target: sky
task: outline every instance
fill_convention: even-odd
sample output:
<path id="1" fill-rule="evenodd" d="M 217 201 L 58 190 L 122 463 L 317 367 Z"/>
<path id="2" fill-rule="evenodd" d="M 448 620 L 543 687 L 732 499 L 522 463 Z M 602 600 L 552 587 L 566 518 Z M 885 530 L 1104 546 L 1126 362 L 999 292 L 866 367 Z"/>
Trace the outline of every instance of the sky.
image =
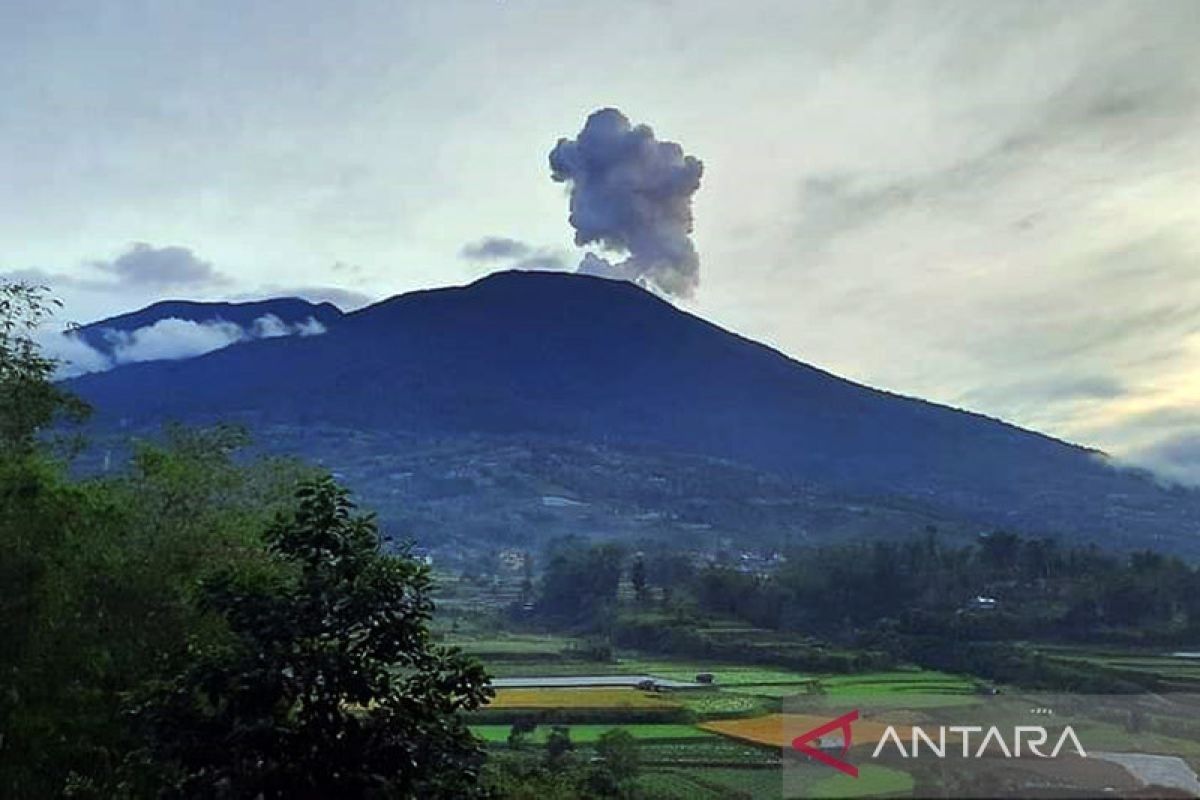
<path id="1" fill-rule="evenodd" d="M 699 280 L 678 306 L 846 378 L 1010 420 L 1185 480 L 1200 480 L 1200 9 L 1196 2 L 891 3 L 692 0 L 430 0 L 426 2 L 205 2 L 8 0 L 0 11 L 0 273 L 47 283 L 66 301 L 64 319 L 85 322 L 166 297 L 247 298 L 292 293 L 352 306 L 413 289 L 464 283 L 504 266 L 574 269 L 584 255 L 567 220 L 569 187 L 553 179 L 547 157 L 560 138 L 576 137 L 592 111 L 612 106 L 704 164 L 692 207 Z"/>

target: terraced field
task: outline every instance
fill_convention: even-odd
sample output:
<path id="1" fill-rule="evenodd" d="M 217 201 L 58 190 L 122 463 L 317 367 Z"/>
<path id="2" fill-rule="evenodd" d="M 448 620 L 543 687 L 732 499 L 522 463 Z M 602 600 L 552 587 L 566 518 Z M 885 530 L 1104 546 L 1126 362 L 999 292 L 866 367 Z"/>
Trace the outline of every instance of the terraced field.
<path id="1" fill-rule="evenodd" d="M 829 717 L 803 714 L 771 714 L 765 716 L 745 719 L 723 720 L 703 723 L 700 727 L 708 731 L 751 743 L 778 748 L 787 747 L 794 736 L 819 726 L 829 721 Z M 852 746 L 876 745 L 888 727 L 887 723 L 866 719 L 855 722 Z M 896 724 L 895 729 L 902 739 L 907 740 L 911 735 L 911 728 Z"/>
<path id="2" fill-rule="evenodd" d="M 1080 661 L 1120 673 L 1127 673 L 1137 676 L 1147 676 L 1157 680 L 1161 691 L 1200 693 L 1200 658 L 1163 652 L 1109 650 L 1101 648 L 1057 646 L 1039 648 L 1055 659 L 1069 662 Z"/>
<path id="3" fill-rule="evenodd" d="M 519 718 L 536 725 L 523 739 L 524 753 L 542 748 L 554 727 L 565 727 L 582 758 L 604 733 L 619 728 L 638 741 L 642 772 L 637 782 L 646 797 L 662 800 L 706 800 L 779 798 L 782 790 L 781 747 L 785 745 L 781 713 L 786 697 L 816 695 L 833 704 L 867 699 L 879 707 L 926 698 L 945 705 L 973 701 L 974 682 L 967 678 L 914 669 L 844 675 L 814 674 L 778 667 L 692 659 L 674 659 L 622 651 L 604 663 L 583 658 L 584 643 L 567 637 L 489 633 L 475 637 L 462 634 L 450 641 L 479 656 L 493 675 L 509 677 L 592 676 L 650 676 L 658 680 L 693 683 L 702 672 L 714 676 L 711 686 L 644 691 L 630 687 L 503 687 L 470 727 L 490 747 L 506 753 L 512 725 Z M 912 789 L 912 778 L 905 773 L 872 765 L 850 790 L 818 765 L 803 796 L 862 796 L 902 794 Z M 855 727 L 856 743 L 874 741 L 883 729 L 877 722 Z"/>
<path id="4" fill-rule="evenodd" d="M 570 710 L 591 709 L 672 709 L 680 707 L 678 703 L 663 695 L 624 687 L 588 688 L 509 688 L 497 690 L 495 698 L 487 706 L 492 709 Z"/>
<path id="5" fill-rule="evenodd" d="M 699 739 L 713 739 L 715 735 L 696 726 L 684 724 L 660 724 L 647 723 L 623 725 L 579 724 L 567 726 L 572 741 L 577 744 L 590 744 L 596 742 L 602 734 L 615 730 L 624 730 L 636 739 L 649 742 L 689 741 Z M 509 725 L 486 724 L 470 726 L 473 733 L 489 744 L 507 743 L 511 729 Z M 544 744 L 551 730 L 547 725 L 536 729 L 527 739 L 528 743 L 538 745 Z"/>

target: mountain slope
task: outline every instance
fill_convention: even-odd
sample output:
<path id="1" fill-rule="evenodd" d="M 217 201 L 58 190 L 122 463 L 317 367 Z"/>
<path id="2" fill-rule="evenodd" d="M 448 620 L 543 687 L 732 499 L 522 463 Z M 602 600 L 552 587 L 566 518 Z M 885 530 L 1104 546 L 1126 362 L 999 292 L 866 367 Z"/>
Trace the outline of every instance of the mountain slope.
<path id="1" fill-rule="evenodd" d="M 169 418 L 193 421 L 238 417 L 256 424 L 327 424 L 365 430 L 401 430 L 425 435 L 524 434 L 720 457 L 863 495 L 909 498 L 993 525 L 1008 525 L 1030 531 L 1093 535 L 1108 542 L 1195 550 L 1200 504 L 1192 492 L 1166 492 L 1144 476 L 1111 469 L 1098 454 L 988 418 L 863 387 L 815 369 L 689 315 L 628 283 L 557 273 L 498 273 L 466 287 L 417 292 L 393 298 L 346 316 L 324 336 L 253 341 L 185 361 L 137 364 L 73 380 L 70 387 L 98 407 L 101 422 L 147 423 Z"/>
<path id="2" fill-rule="evenodd" d="M 208 302 L 172 300 L 158 302 L 137 311 L 108 318 L 73 329 L 72 334 L 105 355 L 112 356 L 114 339 L 168 319 L 175 319 L 202 324 L 220 322 L 232 323 L 243 329 L 250 329 L 256 321 L 268 316 L 274 317 L 288 327 L 314 320 L 327 327 L 339 321 L 343 315 L 340 309 L 328 302 L 316 304 L 299 298 L 275 298 L 260 301 L 238 302 Z"/>

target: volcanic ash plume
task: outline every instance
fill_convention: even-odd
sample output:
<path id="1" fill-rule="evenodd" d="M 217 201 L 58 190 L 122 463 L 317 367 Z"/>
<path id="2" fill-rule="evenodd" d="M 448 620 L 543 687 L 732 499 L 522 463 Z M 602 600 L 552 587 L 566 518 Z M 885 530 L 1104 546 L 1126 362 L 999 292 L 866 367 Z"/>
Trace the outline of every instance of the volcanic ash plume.
<path id="1" fill-rule="evenodd" d="M 607 251 L 628 254 L 624 261 L 614 262 L 589 252 L 578 266 L 578 272 L 626 279 L 675 296 L 690 297 L 699 283 L 699 259 L 691 238 L 693 223 L 691 200 L 699 185 L 704 165 L 697 158 L 685 155 L 678 143 L 657 141 L 651 128 L 645 125 L 633 126 L 621 112 L 610 107 L 592 113 L 576 140 L 560 139 L 548 157 L 553 179 L 570 185 L 570 223 L 575 229 L 575 243 L 580 246 L 597 243 Z"/>

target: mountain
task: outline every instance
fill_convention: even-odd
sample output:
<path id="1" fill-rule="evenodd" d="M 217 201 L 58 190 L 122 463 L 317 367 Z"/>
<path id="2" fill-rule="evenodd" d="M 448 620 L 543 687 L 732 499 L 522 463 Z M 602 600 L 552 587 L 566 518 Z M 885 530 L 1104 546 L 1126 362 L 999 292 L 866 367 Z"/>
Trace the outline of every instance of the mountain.
<path id="1" fill-rule="evenodd" d="M 871 389 L 809 366 L 682 311 L 628 283 L 572 274 L 505 272 L 465 286 L 404 294 L 346 315 L 324 335 L 247 341 L 191 360 L 134 364 L 72 380 L 68 386 L 97 407 L 99 425 L 141 426 L 169 419 L 197 422 L 237 418 L 259 428 L 329 426 L 349 431 L 396 432 L 443 439 L 466 436 L 523 437 L 720 459 L 861 498 L 910 504 L 980 524 L 1087 540 L 1122 548 L 1145 546 L 1200 555 L 1200 494 L 1163 488 L 1145 474 L 1115 468 L 1099 453 L 979 415 Z"/>
<path id="2" fill-rule="evenodd" d="M 165 320 L 174 319 L 198 324 L 231 323 L 244 330 L 252 330 L 258 320 L 273 317 L 289 328 L 315 321 L 326 328 L 338 322 L 343 315 L 340 309 L 328 302 L 316 304 L 299 298 L 276 298 L 259 301 L 243 302 L 206 302 L 175 300 L 158 302 L 140 310 L 116 316 L 76 328 L 70 333 L 106 356 L 112 356 L 116 342 L 137 330 L 150 327 Z"/>

